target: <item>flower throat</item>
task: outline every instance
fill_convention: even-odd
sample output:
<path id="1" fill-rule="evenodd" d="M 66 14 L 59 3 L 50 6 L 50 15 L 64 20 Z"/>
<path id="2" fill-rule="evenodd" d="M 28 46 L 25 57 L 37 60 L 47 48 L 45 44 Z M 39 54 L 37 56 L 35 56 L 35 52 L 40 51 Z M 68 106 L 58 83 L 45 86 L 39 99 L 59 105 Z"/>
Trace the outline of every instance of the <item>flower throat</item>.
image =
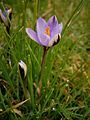
<path id="1" fill-rule="evenodd" d="M 47 27 L 46 28 L 44 33 L 48 35 L 49 37 L 50 35 L 50 27 L 49 26 Z"/>

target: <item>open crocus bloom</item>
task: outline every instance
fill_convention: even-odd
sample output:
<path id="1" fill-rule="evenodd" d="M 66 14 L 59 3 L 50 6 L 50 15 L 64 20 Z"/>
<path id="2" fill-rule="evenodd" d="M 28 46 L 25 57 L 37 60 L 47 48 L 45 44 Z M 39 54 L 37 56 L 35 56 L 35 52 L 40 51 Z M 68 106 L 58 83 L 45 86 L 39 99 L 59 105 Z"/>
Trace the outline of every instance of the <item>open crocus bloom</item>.
<path id="1" fill-rule="evenodd" d="M 57 16 L 52 16 L 48 21 L 47 23 L 43 18 L 38 18 L 36 28 L 36 32 L 34 31 L 30 28 L 26 28 L 26 32 L 29 36 L 29 37 L 35 41 L 36 42 L 43 46 L 50 47 L 58 43 L 59 39 L 60 40 L 62 29 L 63 25 L 62 27 L 62 23 L 60 24 L 59 25 L 56 17 Z"/>

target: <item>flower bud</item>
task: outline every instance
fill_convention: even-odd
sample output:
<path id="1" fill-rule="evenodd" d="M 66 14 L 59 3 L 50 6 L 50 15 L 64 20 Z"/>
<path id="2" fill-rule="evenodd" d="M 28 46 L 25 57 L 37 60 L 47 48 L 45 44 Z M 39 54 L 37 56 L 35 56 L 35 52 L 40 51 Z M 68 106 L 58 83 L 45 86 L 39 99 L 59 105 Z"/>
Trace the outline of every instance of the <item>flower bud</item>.
<path id="1" fill-rule="evenodd" d="M 20 60 L 19 64 L 19 68 L 20 74 L 23 80 L 26 76 L 27 74 L 27 67 L 25 63 L 21 60 Z"/>

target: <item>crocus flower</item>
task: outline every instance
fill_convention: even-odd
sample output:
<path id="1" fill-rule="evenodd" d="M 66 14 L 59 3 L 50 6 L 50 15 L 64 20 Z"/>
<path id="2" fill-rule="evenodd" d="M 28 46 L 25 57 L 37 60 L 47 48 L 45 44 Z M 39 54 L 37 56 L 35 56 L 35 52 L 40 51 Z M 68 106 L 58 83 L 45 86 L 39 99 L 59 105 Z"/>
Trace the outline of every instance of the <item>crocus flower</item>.
<path id="1" fill-rule="evenodd" d="M 10 21 L 9 20 L 10 19 L 11 20 L 12 13 L 12 9 L 11 8 L 7 8 L 6 7 L 5 12 L 2 12 L 1 8 L 0 11 L 0 16 L 1 22 L 3 22 L 6 27 L 7 32 L 9 33 L 10 27 Z M 9 16 L 9 19 L 8 19 L 8 18 Z M 8 16 L 8 17 L 7 17 L 7 16 Z"/>
<path id="2" fill-rule="evenodd" d="M 50 47 L 58 43 L 61 37 L 62 27 L 63 27 L 61 22 L 61 24 L 59 24 L 57 19 L 56 16 L 52 16 L 47 22 L 42 18 L 40 18 L 42 17 L 38 18 L 36 28 L 36 32 L 34 31 L 30 28 L 26 28 L 26 32 L 29 36 L 29 37 L 39 44 L 46 47 Z"/>

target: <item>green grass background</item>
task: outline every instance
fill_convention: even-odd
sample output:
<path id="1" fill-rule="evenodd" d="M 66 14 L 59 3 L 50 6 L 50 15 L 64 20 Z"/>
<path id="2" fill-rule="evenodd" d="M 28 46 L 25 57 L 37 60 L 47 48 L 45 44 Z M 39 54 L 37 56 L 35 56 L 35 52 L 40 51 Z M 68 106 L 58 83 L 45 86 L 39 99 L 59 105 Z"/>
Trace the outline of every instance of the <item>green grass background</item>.
<path id="1" fill-rule="evenodd" d="M 0 94 L 0 119 L 11 120 L 58 120 L 56 119 L 65 120 L 90 120 L 90 87 L 89 70 L 90 60 L 89 62 L 90 56 L 90 45 L 89 40 L 90 36 L 89 27 L 90 26 L 89 21 L 90 18 L 89 13 L 89 0 L 41 0 L 4 0 L 0 2 L 0 8 L 2 9 L 6 6 L 12 7 L 13 11 L 10 32 L 10 36 L 7 35 L 4 25 L 0 21 L 0 87 L 4 85 L 4 90 L 1 89 Z M 30 27 L 35 29 L 36 21 L 38 17 L 42 17 L 48 20 L 53 14 L 57 16 L 59 23 L 62 22 L 63 24 L 63 29 L 61 41 L 55 46 L 49 49 L 46 58 L 45 64 L 45 68 L 43 74 L 43 85 L 41 91 L 41 96 L 38 96 L 37 92 L 37 88 L 34 87 L 34 83 L 38 86 L 38 82 L 41 62 L 43 51 L 43 47 L 39 45 L 30 39 L 26 33 L 24 28 Z M 26 64 L 28 69 L 27 76 L 25 80 L 21 80 L 20 73 L 19 74 L 18 61 L 23 60 Z M 28 81 L 28 90 L 31 95 L 21 101 L 20 97 L 23 96 L 25 97 L 25 86 L 23 87 L 22 94 L 18 93 L 20 88 L 19 83 L 22 86 L 27 83 Z M 8 59 L 10 60 L 10 64 L 7 63 Z M 6 54 L 9 53 L 9 56 Z M 5 89 L 5 93 L 3 93 Z M 21 102 L 24 101 L 24 103 Z"/>

